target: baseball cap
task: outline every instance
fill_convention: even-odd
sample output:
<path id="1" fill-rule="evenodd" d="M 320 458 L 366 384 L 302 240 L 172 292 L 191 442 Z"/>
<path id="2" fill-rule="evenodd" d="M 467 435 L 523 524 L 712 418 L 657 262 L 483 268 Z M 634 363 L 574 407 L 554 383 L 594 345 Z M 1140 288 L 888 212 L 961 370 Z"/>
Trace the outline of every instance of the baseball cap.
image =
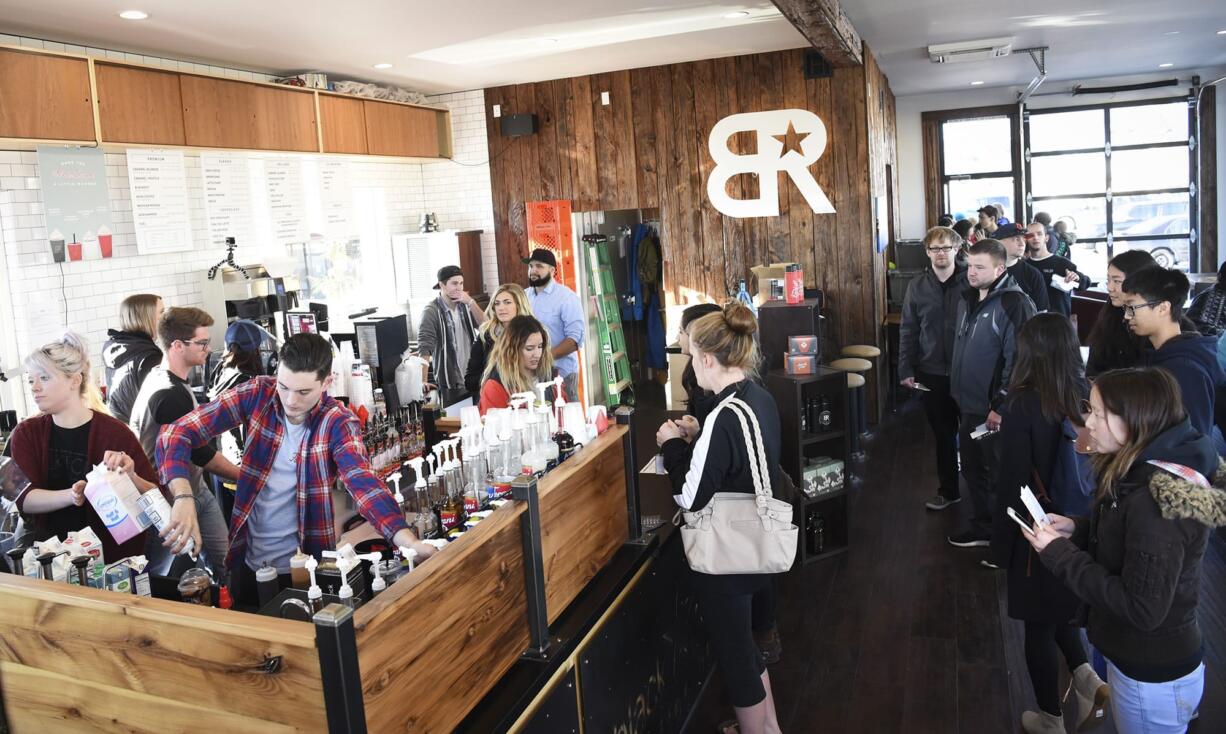
<path id="1" fill-rule="evenodd" d="M 440 289 L 440 284 L 444 283 L 456 276 L 464 276 L 460 267 L 455 265 L 448 265 L 440 269 L 437 274 L 436 284 L 432 287 L 437 290 Z"/>
<path id="2" fill-rule="evenodd" d="M 993 232 L 992 237 L 999 240 L 1011 237 L 1021 237 L 1025 235 L 1025 228 L 1015 223 L 1009 223 L 1000 226 Z"/>
<path id="3" fill-rule="evenodd" d="M 230 324 L 226 331 L 224 339 L 226 347 L 236 346 L 240 351 L 253 351 L 259 348 L 263 338 L 261 330 L 253 321 L 240 319 Z"/>
<path id="4" fill-rule="evenodd" d="M 556 257 L 551 250 L 543 248 L 538 248 L 533 250 L 530 256 L 522 260 L 523 264 L 528 264 L 532 262 L 539 262 L 553 267 L 557 267 Z"/>

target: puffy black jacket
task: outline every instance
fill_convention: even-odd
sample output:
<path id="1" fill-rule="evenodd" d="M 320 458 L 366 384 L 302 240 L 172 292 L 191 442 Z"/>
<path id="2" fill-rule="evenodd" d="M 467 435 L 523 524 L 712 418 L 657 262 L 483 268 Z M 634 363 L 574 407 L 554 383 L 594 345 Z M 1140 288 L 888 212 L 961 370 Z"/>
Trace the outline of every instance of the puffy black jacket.
<path id="1" fill-rule="evenodd" d="M 1201 663 L 1203 641 L 1197 618 L 1201 564 L 1211 528 L 1226 524 L 1226 464 L 1220 464 L 1211 440 L 1198 433 L 1187 420 L 1155 437 L 1117 486 L 1116 497 L 1100 500 L 1091 519 L 1077 518 L 1077 528 L 1071 540 L 1061 539 L 1051 542 L 1040 555 L 1042 562 L 1088 606 L 1088 634 L 1090 641 L 1127 676 L 1146 682 L 1165 682 L 1188 674 Z M 1210 478 L 1214 486 L 1207 488 L 1147 463 L 1154 459 L 1187 466 Z"/>
<path id="2" fill-rule="evenodd" d="M 980 301 L 978 289 L 972 287 L 964 290 L 958 306 L 957 327 L 950 378 L 952 395 L 964 415 L 985 416 L 992 410 L 998 410 L 1007 394 L 1007 388 L 1015 359 L 1017 333 L 1025 322 L 1035 315 L 1034 302 L 1016 285 L 1010 274 L 1004 273 L 990 288 L 985 298 Z"/>
<path id="3" fill-rule="evenodd" d="M 953 355 L 959 300 L 967 285 L 965 264 L 956 264 L 954 273 L 943 283 L 931 267 L 911 283 L 904 298 L 900 328 L 899 379 L 913 378 L 917 372 L 945 376 L 949 374 Z"/>
<path id="4" fill-rule="evenodd" d="M 163 353 L 153 340 L 142 332 L 108 330 L 108 339 L 103 346 L 102 353 L 107 389 L 107 408 L 113 416 L 125 424 L 129 422 L 132 406 L 148 372 L 162 361 Z"/>

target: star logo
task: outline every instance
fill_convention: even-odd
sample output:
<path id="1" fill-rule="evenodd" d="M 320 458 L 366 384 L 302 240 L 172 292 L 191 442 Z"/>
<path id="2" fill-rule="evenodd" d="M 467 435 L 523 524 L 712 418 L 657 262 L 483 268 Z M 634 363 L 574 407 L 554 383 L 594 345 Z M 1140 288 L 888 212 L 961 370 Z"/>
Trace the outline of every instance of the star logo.
<path id="1" fill-rule="evenodd" d="M 800 144 L 810 133 L 798 133 L 795 129 L 793 123 L 789 121 L 788 128 L 785 135 L 774 135 L 772 136 L 782 144 L 783 148 L 780 154 L 780 158 L 784 157 L 790 152 L 794 152 L 802 157 L 804 154 Z"/>

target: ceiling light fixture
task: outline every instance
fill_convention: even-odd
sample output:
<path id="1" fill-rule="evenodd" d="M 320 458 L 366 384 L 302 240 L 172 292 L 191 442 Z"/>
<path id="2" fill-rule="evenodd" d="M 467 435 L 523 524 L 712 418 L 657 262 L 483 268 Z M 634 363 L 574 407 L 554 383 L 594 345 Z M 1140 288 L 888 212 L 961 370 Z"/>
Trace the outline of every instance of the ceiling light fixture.
<path id="1" fill-rule="evenodd" d="M 983 85 L 984 81 L 981 80 L 971 81 L 970 84 L 972 86 L 976 86 Z"/>
<path id="2" fill-rule="evenodd" d="M 388 69 L 392 68 L 393 64 L 385 62 L 381 62 L 373 65 L 373 68 L 381 70 Z"/>
<path id="3" fill-rule="evenodd" d="M 1180 35 L 1181 31 L 1168 31 L 1170 32 L 1165 32 L 1164 35 L 1169 36 Z"/>
<path id="4" fill-rule="evenodd" d="M 726 19 L 734 19 L 743 18 L 749 16 L 749 11 L 736 11 L 734 12 L 725 13 L 722 17 Z"/>
<path id="5" fill-rule="evenodd" d="M 1217 35 L 1226 35 L 1226 29 L 1224 29 L 1216 32 Z"/>
<path id="6" fill-rule="evenodd" d="M 119 13 L 119 17 L 126 20 L 143 20 L 149 17 L 148 13 L 138 10 L 126 10 Z"/>
<path id="7" fill-rule="evenodd" d="M 1162 63 L 1158 65 L 1158 68 L 1163 68 L 1161 69 L 1169 68 L 1173 67 L 1173 63 L 1168 62 L 1166 63 Z"/>

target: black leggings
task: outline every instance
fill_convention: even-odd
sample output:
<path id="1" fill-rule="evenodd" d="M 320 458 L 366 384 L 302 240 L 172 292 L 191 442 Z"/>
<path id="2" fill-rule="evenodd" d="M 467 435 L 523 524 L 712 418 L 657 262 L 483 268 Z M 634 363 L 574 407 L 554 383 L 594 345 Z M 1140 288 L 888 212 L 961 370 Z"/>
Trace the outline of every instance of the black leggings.
<path id="1" fill-rule="evenodd" d="M 1059 683 L 1059 661 L 1057 657 L 1057 650 L 1062 654 L 1070 672 L 1088 661 L 1078 628 L 1068 624 L 1045 622 L 1025 621 L 1024 626 L 1024 646 L 1027 668 L 1039 707 L 1045 712 L 1057 716 L 1061 715 Z"/>
<path id="2" fill-rule="evenodd" d="M 724 594 L 701 590 L 697 594 L 700 609 L 716 661 L 724 678 L 732 704 L 740 708 L 749 707 L 762 702 L 767 695 L 760 677 L 766 669 L 761 652 L 753 637 L 753 608 L 758 601 L 757 597 L 772 593 L 773 583 L 764 583 L 754 592 L 739 594 Z"/>

